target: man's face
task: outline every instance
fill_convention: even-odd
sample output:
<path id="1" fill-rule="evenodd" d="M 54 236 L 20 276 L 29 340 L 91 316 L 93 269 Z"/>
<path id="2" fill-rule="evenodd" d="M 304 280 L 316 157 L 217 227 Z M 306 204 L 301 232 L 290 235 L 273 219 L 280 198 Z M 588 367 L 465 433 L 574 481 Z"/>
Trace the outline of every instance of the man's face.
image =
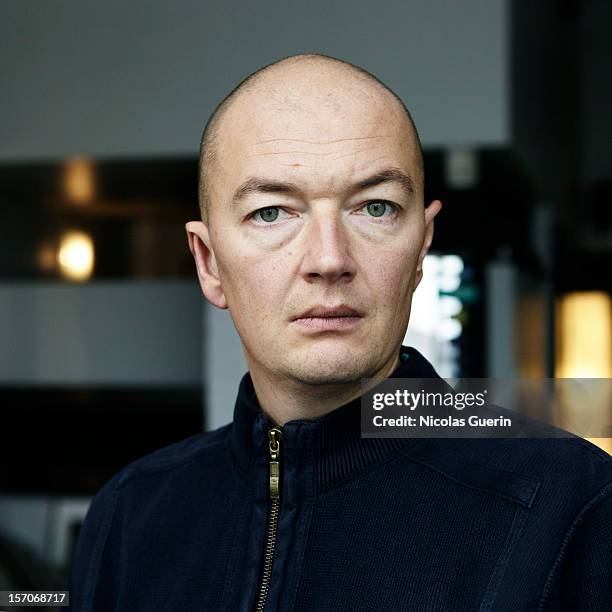
<path id="1" fill-rule="evenodd" d="M 326 384 L 353 381 L 377 371 L 401 342 L 408 324 L 412 295 L 420 276 L 426 222 L 415 145 L 408 123 L 391 95 L 351 78 L 340 84 L 338 76 L 322 74 L 309 82 L 306 90 L 291 78 L 290 69 L 276 90 L 262 89 L 247 93 L 230 107 L 223 120 L 212 188 L 208 227 L 201 224 L 198 234 L 208 249 L 205 266 L 198 269 L 204 293 L 211 303 L 229 309 L 245 349 L 249 368 L 260 368 L 310 384 Z M 357 311 L 361 316 L 322 328 L 316 321 L 295 321 L 296 317 L 314 306 L 330 307 L 343 304 Z M 398 179 L 359 189 L 358 184 L 392 168 L 412 178 L 414 190 Z M 252 178 L 267 184 L 287 183 L 295 187 L 275 190 L 255 188 L 236 198 L 236 191 Z"/>

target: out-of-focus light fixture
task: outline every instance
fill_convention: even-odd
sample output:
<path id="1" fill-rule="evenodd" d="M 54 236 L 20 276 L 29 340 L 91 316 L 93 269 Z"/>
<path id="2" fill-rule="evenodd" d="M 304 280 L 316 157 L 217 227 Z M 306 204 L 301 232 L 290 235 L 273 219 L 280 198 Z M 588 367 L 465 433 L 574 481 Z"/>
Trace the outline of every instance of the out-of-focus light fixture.
<path id="1" fill-rule="evenodd" d="M 608 293 L 597 291 L 570 293 L 558 299 L 556 306 L 557 322 L 555 375 L 559 378 L 612 378 L 612 299 Z M 612 438 L 586 438 L 608 452 L 612 454 Z M 603 422 L 609 422 L 609 415 L 589 415 L 589 418 L 601 418 Z M 599 404 L 609 408 L 611 397 Z M 564 423 L 558 423 L 562 428 Z M 605 386 L 609 391 L 610 385 Z"/>
<path id="2" fill-rule="evenodd" d="M 455 255 L 438 255 L 430 253 L 425 256 L 423 263 L 423 277 L 412 298 L 410 322 L 404 340 L 404 344 L 411 344 L 433 358 L 436 368 L 443 376 L 451 378 L 459 373 L 459 350 L 450 343 L 461 336 L 463 327 L 460 318 L 464 306 L 462 300 L 455 295 L 448 295 L 446 291 L 458 291 L 461 287 L 460 275 L 463 268 L 463 260 Z"/>
<path id="3" fill-rule="evenodd" d="M 45 242 L 39 246 L 36 255 L 37 266 L 44 272 L 54 272 L 57 268 L 57 254 L 55 245 L 50 242 Z"/>
<path id="4" fill-rule="evenodd" d="M 596 291 L 570 293 L 557 300 L 557 344 L 555 373 L 558 378 L 612 378 L 612 299 L 607 293 Z"/>
<path id="5" fill-rule="evenodd" d="M 57 256 L 57 260 L 62 274 L 65 278 L 75 281 L 84 281 L 91 277 L 94 265 L 94 248 L 93 241 L 87 233 L 78 231 L 70 231 L 62 236 Z"/>
<path id="6" fill-rule="evenodd" d="M 463 304 L 460 299 L 454 296 L 450 295 L 443 295 L 439 298 L 440 304 L 440 312 L 446 317 L 453 317 L 459 315 L 463 309 Z"/>
<path id="7" fill-rule="evenodd" d="M 464 269 L 464 263 L 462 258 L 457 255 L 451 254 L 440 257 L 440 262 L 443 275 L 460 276 Z"/>
<path id="8" fill-rule="evenodd" d="M 439 326 L 438 333 L 439 337 L 444 340 L 449 341 L 457 339 L 462 333 L 462 327 L 461 323 L 457 320 L 452 318 L 446 318 L 441 321 Z"/>
<path id="9" fill-rule="evenodd" d="M 64 189 L 66 197 L 70 202 L 77 204 L 84 204 L 94 199 L 95 191 L 95 186 L 94 167 L 90 159 L 82 157 L 77 157 L 67 161 L 65 168 L 64 179 Z"/>

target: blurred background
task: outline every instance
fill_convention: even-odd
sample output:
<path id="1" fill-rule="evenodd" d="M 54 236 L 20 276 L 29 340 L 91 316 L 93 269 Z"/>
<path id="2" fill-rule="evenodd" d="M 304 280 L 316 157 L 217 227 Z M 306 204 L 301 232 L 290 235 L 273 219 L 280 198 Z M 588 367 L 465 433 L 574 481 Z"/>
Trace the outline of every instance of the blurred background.
<path id="1" fill-rule="evenodd" d="M 415 293 L 410 326 L 404 342 L 420 349 L 444 377 L 612 377 L 612 123 L 608 117 L 612 102 L 612 0 L 468 0 L 309 2 L 192 0 L 120 2 L 18 0 L 2 2 L 0 14 L 0 589 L 63 587 L 81 522 L 93 494 L 125 464 L 155 449 L 231 421 L 237 385 L 247 367 L 230 315 L 203 300 L 183 224 L 197 218 L 197 159 L 200 134 L 215 105 L 249 72 L 295 52 L 321 52 L 355 63 L 375 74 L 400 95 L 414 116 L 425 150 L 427 200 L 443 200 L 423 281 Z M 612 453 L 610 437 L 591 440 Z"/>

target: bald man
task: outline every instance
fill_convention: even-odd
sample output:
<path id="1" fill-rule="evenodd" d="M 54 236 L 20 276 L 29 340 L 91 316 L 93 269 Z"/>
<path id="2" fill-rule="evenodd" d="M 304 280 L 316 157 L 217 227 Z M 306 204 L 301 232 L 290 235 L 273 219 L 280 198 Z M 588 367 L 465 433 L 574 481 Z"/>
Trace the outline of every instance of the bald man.
<path id="1" fill-rule="evenodd" d="M 129 465 L 111 479 L 94 498 L 81 532 L 70 581 L 74 610 L 322 611 L 457 610 L 604 610 L 612 600 L 611 548 L 612 464 L 606 453 L 582 439 L 457 439 L 360 438 L 361 380 L 368 377 L 374 385 L 388 378 L 440 378 L 423 354 L 402 344 L 409 321 L 412 296 L 423 276 L 423 260 L 431 245 L 439 201 L 424 204 L 422 151 L 415 126 L 402 101 L 378 79 L 357 66 L 318 53 L 281 59 L 249 76 L 220 103 L 203 132 L 200 160 L 200 220 L 187 223 L 186 230 L 203 295 L 211 305 L 230 311 L 249 367 L 238 388 L 232 423 L 160 450 Z"/>

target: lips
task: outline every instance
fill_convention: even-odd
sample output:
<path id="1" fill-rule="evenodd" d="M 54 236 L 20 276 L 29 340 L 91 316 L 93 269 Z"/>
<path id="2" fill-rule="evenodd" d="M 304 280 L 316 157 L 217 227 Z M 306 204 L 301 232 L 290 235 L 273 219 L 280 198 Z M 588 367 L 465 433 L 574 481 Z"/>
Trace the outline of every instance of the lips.
<path id="1" fill-rule="evenodd" d="M 292 320 L 311 318 L 327 318 L 350 317 L 362 317 L 361 313 L 345 304 L 339 304 L 341 305 L 331 306 L 317 305 L 305 311 L 296 317 L 295 316 Z"/>

